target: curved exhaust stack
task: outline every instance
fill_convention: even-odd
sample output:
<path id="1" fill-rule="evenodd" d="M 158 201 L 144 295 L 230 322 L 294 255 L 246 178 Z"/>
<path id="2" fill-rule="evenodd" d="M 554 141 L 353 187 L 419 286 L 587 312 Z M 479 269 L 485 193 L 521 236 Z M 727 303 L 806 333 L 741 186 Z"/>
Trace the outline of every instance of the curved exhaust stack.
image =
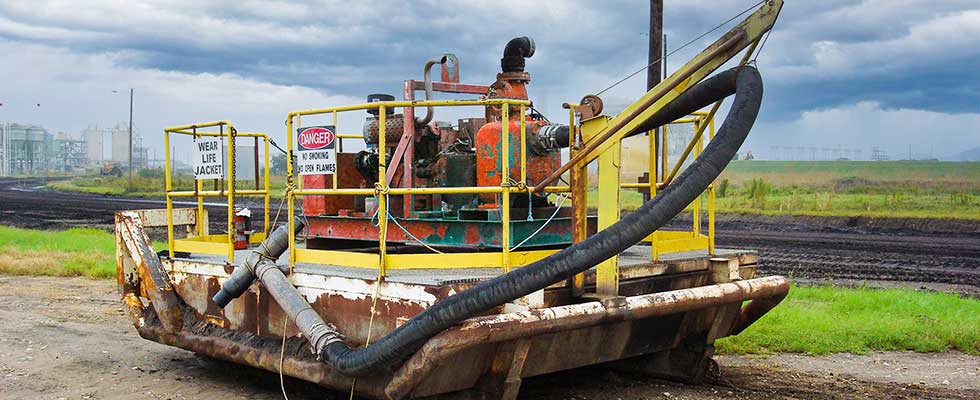
<path id="1" fill-rule="evenodd" d="M 502 72 L 523 72 L 525 65 L 525 59 L 532 57 L 535 51 L 535 45 L 534 40 L 526 36 L 522 36 L 510 40 L 506 45 L 503 52 L 503 56 L 501 60 L 501 68 Z"/>
<path id="2" fill-rule="evenodd" d="M 430 75 L 431 68 L 435 65 L 439 64 L 439 65 L 447 63 L 448 58 L 447 54 L 443 54 L 440 58 L 429 60 L 424 64 L 423 75 L 424 82 L 425 100 L 432 100 L 433 96 L 432 82 Z M 416 118 L 416 125 L 427 125 L 433 118 L 433 106 L 428 106 L 426 110 L 427 111 L 425 117 L 421 118 Z"/>

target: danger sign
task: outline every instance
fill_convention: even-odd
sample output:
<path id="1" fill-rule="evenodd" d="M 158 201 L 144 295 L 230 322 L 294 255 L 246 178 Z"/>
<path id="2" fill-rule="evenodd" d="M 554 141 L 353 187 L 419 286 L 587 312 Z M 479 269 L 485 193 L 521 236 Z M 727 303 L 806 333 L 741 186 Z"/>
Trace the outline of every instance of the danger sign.
<path id="1" fill-rule="evenodd" d="M 299 175 L 333 174 L 336 169 L 336 161 L 334 149 L 336 136 L 334 126 L 311 126 L 297 129 L 297 142 L 299 146 L 297 157 L 297 164 Z"/>
<path id="2" fill-rule="evenodd" d="M 195 177 L 199 179 L 222 179 L 224 172 L 224 167 L 222 153 L 222 147 L 219 138 L 202 138 L 194 142 L 194 149 L 193 168 Z"/>

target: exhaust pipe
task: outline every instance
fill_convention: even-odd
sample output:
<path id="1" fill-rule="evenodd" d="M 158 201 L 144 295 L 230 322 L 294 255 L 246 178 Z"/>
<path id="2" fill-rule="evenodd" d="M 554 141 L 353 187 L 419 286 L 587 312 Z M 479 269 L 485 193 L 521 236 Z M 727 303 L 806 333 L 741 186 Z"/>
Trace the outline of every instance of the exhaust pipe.
<path id="1" fill-rule="evenodd" d="M 433 95 L 432 83 L 430 73 L 433 66 L 437 64 L 445 64 L 449 58 L 445 54 L 438 59 L 428 60 L 424 65 L 423 76 L 424 82 L 425 100 L 427 101 L 432 99 Z M 429 123 L 433 118 L 434 114 L 434 110 L 432 106 L 427 106 L 425 117 L 416 120 L 416 125 L 423 126 Z"/>

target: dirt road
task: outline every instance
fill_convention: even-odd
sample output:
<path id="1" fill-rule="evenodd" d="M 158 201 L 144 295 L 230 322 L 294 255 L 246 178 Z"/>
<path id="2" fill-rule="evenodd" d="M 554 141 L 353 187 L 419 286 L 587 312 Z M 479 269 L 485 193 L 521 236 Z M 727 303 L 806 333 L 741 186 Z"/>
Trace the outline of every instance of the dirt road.
<path id="1" fill-rule="evenodd" d="M 114 222 L 114 212 L 118 210 L 135 209 L 166 208 L 164 199 L 140 198 L 44 190 L 45 178 L 0 178 L 0 224 L 35 229 L 66 229 L 72 227 L 94 227 L 111 230 Z M 226 223 L 227 208 L 221 199 L 213 198 L 205 203 L 211 217 L 212 231 L 224 230 Z M 174 207 L 196 207 L 196 202 L 184 199 L 174 202 Z M 253 207 L 253 218 L 262 219 L 262 207 Z M 238 201 L 247 206 L 255 206 L 254 200 L 244 198 Z"/>
<path id="2" fill-rule="evenodd" d="M 139 338 L 123 310 L 113 282 L 74 278 L 0 277 L 0 399 L 282 399 L 278 375 L 202 357 Z M 923 355 L 908 353 L 886 353 L 863 356 L 810 357 L 785 355 L 763 358 L 720 356 L 721 380 L 703 386 L 690 386 L 616 372 L 597 367 L 529 379 L 523 383 L 522 399 L 728 399 L 980 399 L 980 357 L 957 354 Z M 290 399 L 347 399 L 346 395 L 288 378 L 285 383 Z"/>

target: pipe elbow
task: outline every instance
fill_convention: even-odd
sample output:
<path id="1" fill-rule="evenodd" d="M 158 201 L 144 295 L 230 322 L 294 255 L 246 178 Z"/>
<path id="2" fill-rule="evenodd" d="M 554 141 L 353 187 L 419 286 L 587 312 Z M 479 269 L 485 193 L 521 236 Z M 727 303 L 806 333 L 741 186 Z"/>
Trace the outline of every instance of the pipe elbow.
<path id="1" fill-rule="evenodd" d="M 424 65 L 423 71 L 423 75 L 425 95 L 425 100 L 431 100 L 433 96 L 432 82 L 430 75 L 431 68 L 435 65 L 440 64 L 445 64 L 448 60 L 448 56 L 444 53 L 440 58 L 428 60 Z M 428 124 L 433 118 L 433 107 L 428 105 L 425 117 L 421 118 L 416 118 L 416 125 L 422 126 Z"/>
<path id="2" fill-rule="evenodd" d="M 525 59 L 532 57 L 535 51 L 535 42 L 529 37 L 523 36 L 511 39 L 505 46 L 501 63 L 502 72 L 523 72 L 525 65 Z"/>

